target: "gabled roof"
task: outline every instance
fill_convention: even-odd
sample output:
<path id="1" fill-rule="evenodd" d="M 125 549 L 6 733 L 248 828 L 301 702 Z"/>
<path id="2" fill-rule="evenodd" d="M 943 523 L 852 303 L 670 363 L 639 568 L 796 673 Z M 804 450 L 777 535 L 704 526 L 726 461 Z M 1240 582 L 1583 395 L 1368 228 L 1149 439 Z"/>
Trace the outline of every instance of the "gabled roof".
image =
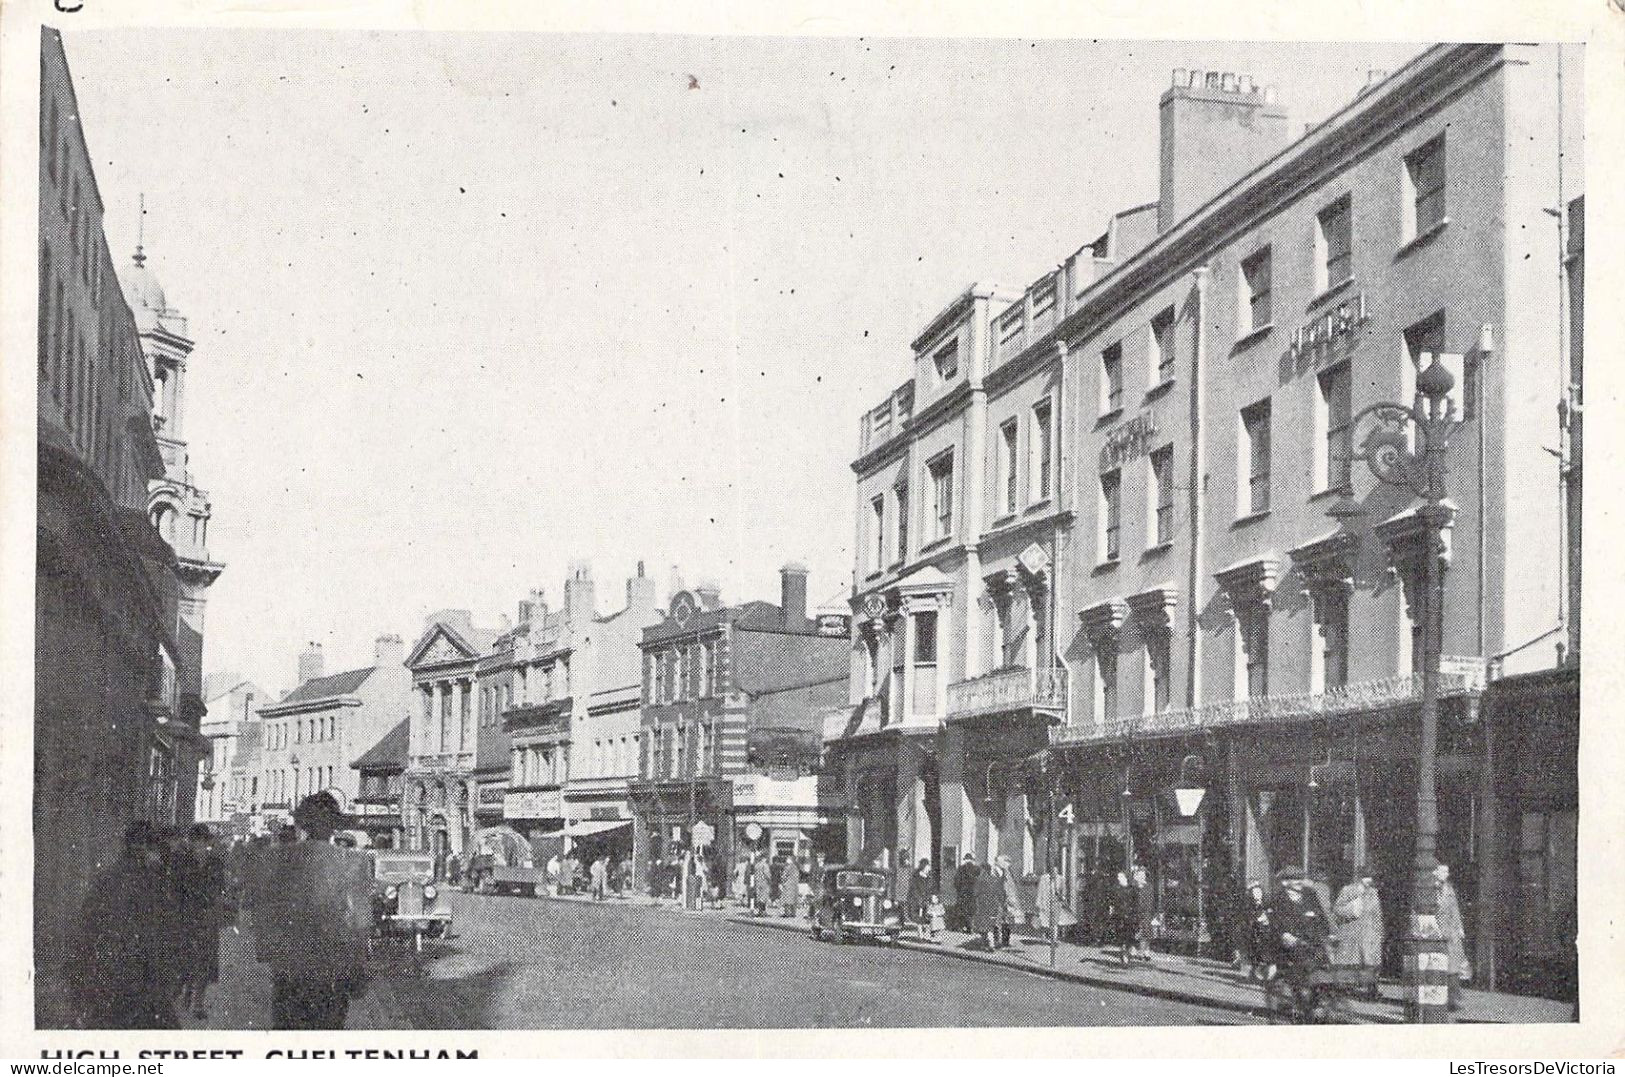
<path id="1" fill-rule="evenodd" d="M 350 765 L 356 769 L 386 769 L 391 768 L 404 769 L 408 756 L 410 719 L 404 719 Z"/>
<path id="2" fill-rule="evenodd" d="M 364 684 L 374 671 L 374 667 L 368 667 L 312 679 L 302 684 L 282 699 L 261 709 L 266 710 L 289 705 L 351 695 Z"/>
<path id="3" fill-rule="evenodd" d="M 487 633 L 474 633 L 477 638 L 471 639 L 443 621 L 436 621 L 425 633 L 403 663 L 410 669 L 418 665 L 437 639 L 443 637 L 468 658 L 474 658 L 490 647 L 492 641 Z"/>

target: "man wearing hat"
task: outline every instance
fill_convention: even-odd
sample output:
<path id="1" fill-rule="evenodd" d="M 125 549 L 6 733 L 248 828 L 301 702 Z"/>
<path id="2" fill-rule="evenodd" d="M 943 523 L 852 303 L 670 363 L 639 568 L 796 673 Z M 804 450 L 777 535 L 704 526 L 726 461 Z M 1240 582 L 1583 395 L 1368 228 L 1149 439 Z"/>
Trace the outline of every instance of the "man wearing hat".
<path id="1" fill-rule="evenodd" d="M 79 1025 L 92 1029 L 171 1029 L 179 1027 L 174 1001 L 180 987 L 180 968 L 176 958 L 179 930 L 175 895 L 164 864 L 159 832 L 147 821 L 136 821 L 126 828 L 123 857 L 99 875 L 86 892 L 70 970 Z"/>
<path id="2" fill-rule="evenodd" d="M 273 1027 L 280 1029 L 343 1029 L 350 998 L 365 986 L 365 961 L 371 925 L 369 864 L 363 853 L 333 844 L 332 835 L 344 818 L 332 794 L 322 791 L 306 797 L 295 810 L 294 819 L 305 840 L 278 847 L 258 877 L 253 910 L 257 959 L 271 966 L 273 977 Z"/>
<path id="3" fill-rule="evenodd" d="M 1313 895 L 1302 872 L 1294 868 L 1285 868 L 1276 874 L 1280 887 L 1269 916 L 1273 936 L 1278 948 L 1276 963 L 1283 968 L 1296 989 L 1307 988 L 1309 973 L 1322 962 L 1330 930 L 1318 898 Z"/>

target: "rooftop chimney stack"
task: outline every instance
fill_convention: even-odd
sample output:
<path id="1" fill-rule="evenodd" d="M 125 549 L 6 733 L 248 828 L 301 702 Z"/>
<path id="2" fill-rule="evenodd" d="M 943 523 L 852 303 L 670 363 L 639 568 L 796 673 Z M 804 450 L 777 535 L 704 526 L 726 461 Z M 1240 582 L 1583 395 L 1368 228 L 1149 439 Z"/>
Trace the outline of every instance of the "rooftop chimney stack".
<path id="1" fill-rule="evenodd" d="M 721 586 L 715 579 L 706 578 L 697 582 L 693 591 L 700 601 L 702 608 L 711 609 L 721 607 Z"/>
<path id="2" fill-rule="evenodd" d="M 1161 155 L 1158 230 L 1164 232 L 1284 146 L 1288 138 L 1286 113 L 1275 105 L 1275 87 L 1259 87 L 1251 75 L 1243 73 L 1174 69 L 1170 87 L 1160 98 Z"/>
<path id="3" fill-rule="evenodd" d="M 680 592 L 686 589 L 680 567 L 676 564 L 673 564 L 671 569 L 670 584 L 670 592 L 668 596 L 668 602 Z"/>
<path id="4" fill-rule="evenodd" d="M 596 615 L 595 588 L 590 563 L 583 560 L 571 562 L 565 588 L 565 613 L 568 620 L 578 624 L 590 620 Z"/>
<path id="5" fill-rule="evenodd" d="M 322 646 L 319 642 L 312 641 L 300 655 L 297 662 L 298 681 L 300 685 L 324 675 L 324 658 Z"/>
<path id="6" fill-rule="evenodd" d="M 783 626 L 790 629 L 804 628 L 807 618 L 807 568 L 803 564 L 792 562 L 781 567 L 781 605 Z"/>
<path id="7" fill-rule="evenodd" d="M 389 668 L 403 665 L 405 654 L 403 638 L 396 634 L 385 634 L 377 637 L 375 641 L 375 668 Z"/>
<path id="8" fill-rule="evenodd" d="M 629 610 L 653 610 L 656 606 L 657 600 L 654 580 L 646 575 L 644 562 L 640 560 L 637 564 L 637 574 L 626 581 L 626 605 Z"/>

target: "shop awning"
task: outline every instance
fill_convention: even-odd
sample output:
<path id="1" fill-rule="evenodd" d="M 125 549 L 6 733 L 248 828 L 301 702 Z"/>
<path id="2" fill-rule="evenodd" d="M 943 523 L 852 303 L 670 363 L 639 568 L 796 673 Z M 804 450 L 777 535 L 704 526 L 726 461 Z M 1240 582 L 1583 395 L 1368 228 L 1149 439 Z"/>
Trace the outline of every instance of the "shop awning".
<path id="1" fill-rule="evenodd" d="M 566 836 L 579 837 L 590 835 L 630 825 L 632 820 L 587 820 L 570 823 L 560 833 Z"/>

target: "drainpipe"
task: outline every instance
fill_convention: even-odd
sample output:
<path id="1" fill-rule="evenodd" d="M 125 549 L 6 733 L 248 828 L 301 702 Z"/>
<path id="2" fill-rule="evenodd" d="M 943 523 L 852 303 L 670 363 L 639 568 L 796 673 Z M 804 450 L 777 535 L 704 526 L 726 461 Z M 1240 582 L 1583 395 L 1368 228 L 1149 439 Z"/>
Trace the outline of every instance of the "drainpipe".
<path id="1" fill-rule="evenodd" d="M 1205 322 L 1206 296 L 1211 272 L 1206 264 L 1194 270 L 1194 336 L 1190 381 L 1190 465 L 1188 487 L 1189 553 L 1187 587 L 1187 655 L 1186 706 L 1195 709 L 1201 696 L 1201 627 L 1199 623 L 1199 588 L 1203 567 L 1202 490 L 1205 483 L 1205 455 L 1203 443 L 1203 383 L 1207 336 Z"/>

